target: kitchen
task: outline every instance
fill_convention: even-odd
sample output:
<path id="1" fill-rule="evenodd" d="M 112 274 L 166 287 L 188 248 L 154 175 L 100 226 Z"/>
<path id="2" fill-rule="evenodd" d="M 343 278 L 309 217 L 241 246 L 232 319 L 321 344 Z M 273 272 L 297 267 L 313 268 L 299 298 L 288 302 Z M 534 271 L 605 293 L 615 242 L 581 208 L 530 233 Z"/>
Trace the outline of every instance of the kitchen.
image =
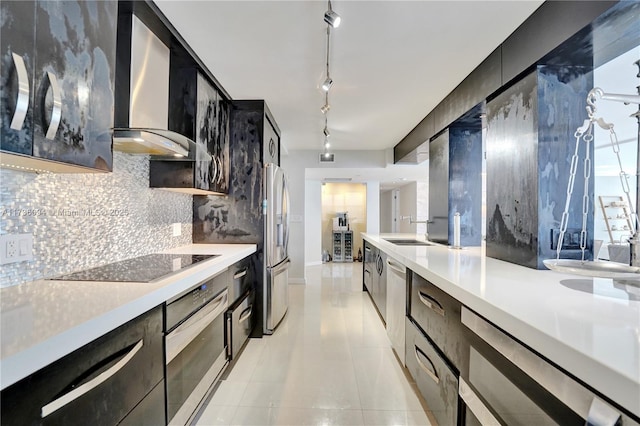
<path id="1" fill-rule="evenodd" d="M 121 152 L 115 152 L 113 162 L 114 173 L 104 174 L 82 174 L 74 176 L 66 174 L 40 175 L 3 172 L 3 209 L 5 205 L 5 187 L 12 204 L 10 208 L 16 211 L 35 209 L 28 218 L 19 215 L 3 219 L 3 233 L 13 233 L 11 226 L 28 224 L 17 233 L 32 232 L 40 237 L 34 243 L 38 257 L 26 267 L 18 263 L 3 265 L 3 277 L 8 276 L 15 283 L 40 279 L 103 264 L 106 260 L 117 261 L 190 244 L 202 229 L 193 220 L 198 207 L 213 210 L 216 206 L 193 206 L 190 195 L 149 189 L 148 181 L 150 162 Z M 304 206 L 307 195 L 305 190 L 296 192 L 294 186 L 316 186 L 313 182 L 308 184 L 298 170 L 304 171 L 304 164 L 292 165 L 298 158 L 282 155 L 281 162 L 288 172 L 291 185 L 291 212 L 302 216 L 307 221 L 310 217 Z M 296 222 L 291 227 L 290 245 L 306 248 L 303 235 L 310 227 L 307 222 Z M 294 258 L 292 254 L 291 278 L 304 279 L 304 264 L 314 259 Z M 57 207 L 68 210 L 70 215 L 44 216 L 38 209 L 44 209 L 48 212 Z M 50 342 L 53 356 L 61 356 L 72 349 L 62 349 Z M 12 311 L 18 321 L 23 315 L 30 319 L 28 308 L 21 316 L 19 308 Z M 314 160 L 313 168 L 317 167 L 318 150 L 309 154 Z M 111 214 L 121 215 L 122 220 L 114 221 L 107 218 Z M 105 231 L 100 236 L 91 231 L 93 226 Z M 81 213 L 105 208 L 100 214 Z M 215 84 L 215 76 L 207 74 L 206 79 Z M 309 250 L 319 258 L 321 250 Z M 425 135 L 416 135 L 421 142 L 425 140 Z M 277 114 L 273 114 L 277 123 L 282 126 Z M 380 163 L 378 155 L 376 164 L 385 164 L 384 157 Z M 103 331 L 107 333 L 106 325 L 101 325 Z M 116 106 L 116 121 L 118 111 L 123 112 Z M 370 226 L 366 231 L 375 233 Z M 7 364 L 3 353 L 3 366 Z M 141 241 L 148 246 L 142 248 Z M 252 245 L 256 241 L 246 241 Z M 197 265 L 192 268 L 205 268 Z M 584 22 L 591 22 L 593 17 Z"/>

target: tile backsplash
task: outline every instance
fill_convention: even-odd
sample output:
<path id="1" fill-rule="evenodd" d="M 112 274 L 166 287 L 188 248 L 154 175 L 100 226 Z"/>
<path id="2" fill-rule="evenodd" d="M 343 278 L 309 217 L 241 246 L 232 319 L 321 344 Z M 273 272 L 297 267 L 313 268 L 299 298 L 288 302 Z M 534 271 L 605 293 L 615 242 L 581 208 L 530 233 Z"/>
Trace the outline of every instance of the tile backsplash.
<path id="1" fill-rule="evenodd" d="M 114 152 L 113 173 L 83 174 L 36 174 L 0 169 L 0 234 L 33 233 L 33 261 L 0 265 L 0 287 L 5 287 L 56 275 L 89 268 L 192 243 L 192 195 L 149 188 L 149 157 Z M 181 236 L 172 237 L 172 223 L 181 223 Z"/>

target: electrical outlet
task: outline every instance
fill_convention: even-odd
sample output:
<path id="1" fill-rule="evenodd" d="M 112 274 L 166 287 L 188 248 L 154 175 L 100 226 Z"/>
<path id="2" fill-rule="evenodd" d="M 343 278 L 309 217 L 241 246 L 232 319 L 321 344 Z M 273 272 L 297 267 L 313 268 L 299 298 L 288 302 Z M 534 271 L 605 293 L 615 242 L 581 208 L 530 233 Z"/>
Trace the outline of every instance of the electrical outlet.
<path id="1" fill-rule="evenodd" d="M 33 235 L 29 233 L 23 234 L 6 234 L 0 235 L 0 264 L 6 264 L 33 260 Z"/>
<path id="2" fill-rule="evenodd" d="M 15 239 L 11 239 L 6 242 L 6 258 L 9 259 L 14 259 L 16 258 L 18 253 L 17 248 L 17 242 Z"/>

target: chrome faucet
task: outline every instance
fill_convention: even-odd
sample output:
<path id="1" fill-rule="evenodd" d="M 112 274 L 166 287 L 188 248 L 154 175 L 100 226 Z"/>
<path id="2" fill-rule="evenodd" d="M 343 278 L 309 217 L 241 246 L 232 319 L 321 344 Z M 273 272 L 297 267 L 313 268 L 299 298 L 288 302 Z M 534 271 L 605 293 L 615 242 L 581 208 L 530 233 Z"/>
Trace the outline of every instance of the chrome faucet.
<path id="1" fill-rule="evenodd" d="M 424 235 L 426 240 L 428 241 L 428 224 L 430 224 L 434 222 L 431 220 L 425 220 L 423 221 L 413 220 L 412 214 L 408 216 L 401 216 L 401 220 L 404 220 L 409 219 L 409 223 L 412 224 L 425 224 L 426 226 Z"/>

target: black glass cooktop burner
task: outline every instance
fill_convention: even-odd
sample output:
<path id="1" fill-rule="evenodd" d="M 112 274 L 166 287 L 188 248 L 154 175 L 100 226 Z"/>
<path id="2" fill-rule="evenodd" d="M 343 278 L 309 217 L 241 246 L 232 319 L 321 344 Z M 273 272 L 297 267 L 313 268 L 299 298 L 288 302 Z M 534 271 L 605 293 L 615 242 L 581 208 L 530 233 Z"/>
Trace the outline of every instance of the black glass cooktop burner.
<path id="1" fill-rule="evenodd" d="M 98 267 L 63 275 L 50 279 L 53 280 L 82 281 L 135 282 L 150 282 L 165 276 L 179 271 L 189 267 L 199 262 L 219 255 L 162 254 L 150 254 L 143 256 L 108 264 Z"/>

